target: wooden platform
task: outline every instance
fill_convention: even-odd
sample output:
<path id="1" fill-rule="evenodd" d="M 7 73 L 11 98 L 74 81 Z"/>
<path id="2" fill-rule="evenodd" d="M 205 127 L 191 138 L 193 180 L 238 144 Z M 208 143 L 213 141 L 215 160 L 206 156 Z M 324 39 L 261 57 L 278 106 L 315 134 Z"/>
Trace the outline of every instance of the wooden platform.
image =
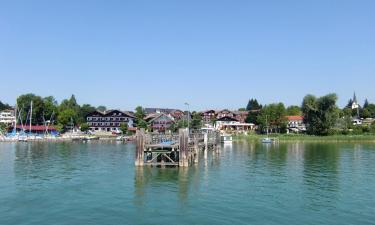
<path id="1" fill-rule="evenodd" d="M 199 133 L 197 132 L 190 134 L 188 129 L 180 129 L 178 134 L 167 134 L 167 135 L 147 133 L 143 130 L 138 130 L 136 134 L 136 157 L 135 164 L 138 166 L 150 165 L 151 166 L 181 166 L 186 167 L 194 163 L 198 163 L 198 153 L 203 150 L 208 151 L 209 149 L 216 150 L 220 145 L 220 135 L 218 132 L 206 133 Z"/>

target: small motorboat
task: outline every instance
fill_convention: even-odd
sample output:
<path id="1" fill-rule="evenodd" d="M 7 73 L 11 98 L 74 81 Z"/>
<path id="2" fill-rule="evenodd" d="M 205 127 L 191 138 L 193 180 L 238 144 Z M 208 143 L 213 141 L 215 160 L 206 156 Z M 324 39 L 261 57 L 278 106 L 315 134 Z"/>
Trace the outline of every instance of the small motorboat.
<path id="1" fill-rule="evenodd" d="M 273 143 L 274 141 L 274 140 L 268 137 L 266 138 L 264 138 L 260 141 L 263 143 Z"/>
<path id="2" fill-rule="evenodd" d="M 233 141 L 232 135 L 226 134 L 222 134 L 220 135 L 221 141 L 221 143 L 227 144 L 231 144 Z"/>

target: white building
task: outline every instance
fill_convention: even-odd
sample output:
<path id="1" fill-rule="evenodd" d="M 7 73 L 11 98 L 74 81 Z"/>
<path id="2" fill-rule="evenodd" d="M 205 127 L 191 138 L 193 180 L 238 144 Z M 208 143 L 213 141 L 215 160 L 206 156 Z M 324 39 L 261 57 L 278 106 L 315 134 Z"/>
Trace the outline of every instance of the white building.
<path id="1" fill-rule="evenodd" d="M 15 115 L 15 111 L 13 110 L 11 110 L 7 109 L 9 110 L 4 110 L 0 112 L 0 123 L 3 123 L 7 125 L 11 125 L 15 124 L 16 119 Z"/>
<path id="2" fill-rule="evenodd" d="M 360 106 L 357 100 L 356 94 L 354 92 L 354 96 L 353 96 L 351 108 L 354 109 L 359 109 Z"/>

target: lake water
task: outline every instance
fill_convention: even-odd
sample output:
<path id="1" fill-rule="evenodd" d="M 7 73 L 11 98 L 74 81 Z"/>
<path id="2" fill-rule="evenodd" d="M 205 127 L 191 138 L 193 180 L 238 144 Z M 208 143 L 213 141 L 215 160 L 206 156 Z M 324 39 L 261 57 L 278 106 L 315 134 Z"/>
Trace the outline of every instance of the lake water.
<path id="1" fill-rule="evenodd" d="M 131 144 L 99 143 L 0 143 L 0 225 L 8 225 L 93 224 L 200 224 L 204 225 L 221 224 L 375 224 L 375 145 L 357 144 L 308 144 L 298 143 L 273 146 L 243 142 L 223 147 L 220 154 L 209 154 L 206 160 L 201 156 L 199 164 L 188 168 L 152 168 L 148 167 L 136 168 L 134 164 L 135 146 Z"/>

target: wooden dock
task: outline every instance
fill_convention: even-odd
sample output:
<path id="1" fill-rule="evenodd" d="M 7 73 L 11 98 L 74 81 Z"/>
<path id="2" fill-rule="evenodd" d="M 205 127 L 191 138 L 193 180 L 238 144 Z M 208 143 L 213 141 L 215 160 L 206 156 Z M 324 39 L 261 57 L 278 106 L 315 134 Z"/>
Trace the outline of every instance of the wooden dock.
<path id="1" fill-rule="evenodd" d="M 178 134 L 163 134 L 147 133 L 143 130 L 137 130 L 136 135 L 136 153 L 135 166 L 142 166 L 146 165 L 157 166 L 174 166 L 187 167 L 199 161 L 198 156 L 200 151 L 207 151 L 211 150 L 215 151 L 219 151 L 220 145 L 220 132 L 214 132 L 207 133 L 197 132 L 190 133 L 188 129 L 180 129 Z"/>

